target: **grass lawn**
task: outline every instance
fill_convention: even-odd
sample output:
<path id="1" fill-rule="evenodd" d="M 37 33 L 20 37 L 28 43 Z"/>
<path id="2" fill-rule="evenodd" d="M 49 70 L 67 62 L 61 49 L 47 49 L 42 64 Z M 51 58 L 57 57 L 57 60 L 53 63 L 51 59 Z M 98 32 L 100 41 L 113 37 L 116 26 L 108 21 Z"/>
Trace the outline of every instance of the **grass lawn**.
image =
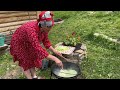
<path id="1" fill-rule="evenodd" d="M 81 42 L 86 44 L 88 57 L 87 59 L 83 60 L 80 66 L 82 71 L 82 73 L 86 79 L 120 79 L 120 69 L 119 71 L 120 65 L 120 45 L 109 41 L 104 39 L 100 37 L 97 38 L 93 36 L 93 33 L 101 33 L 113 38 L 120 38 L 120 12 L 114 12 L 96 11 L 93 12 L 89 11 L 56 11 L 54 12 L 55 16 L 54 18 L 60 18 L 64 19 L 64 23 L 60 24 L 54 26 L 52 30 L 50 31 L 49 36 L 50 39 L 53 44 L 53 46 L 58 43 L 63 41 L 65 39 L 66 35 L 70 35 L 73 31 L 77 32 L 77 33 L 81 38 Z M 17 68 L 18 66 L 12 62 L 12 59 L 10 55 L 8 54 L 6 54 L 1 57 L 0 58 L 0 76 L 1 76 L 5 75 L 7 70 L 13 70 Z M 49 79 L 50 74 L 50 70 L 49 69 L 45 71 L 39 71 L 38 74 L 40 75 L 44 75 Z M 23 74 L 21 73 L 21 74 L 17 76 L 20 78 L 24 78 Z"/>

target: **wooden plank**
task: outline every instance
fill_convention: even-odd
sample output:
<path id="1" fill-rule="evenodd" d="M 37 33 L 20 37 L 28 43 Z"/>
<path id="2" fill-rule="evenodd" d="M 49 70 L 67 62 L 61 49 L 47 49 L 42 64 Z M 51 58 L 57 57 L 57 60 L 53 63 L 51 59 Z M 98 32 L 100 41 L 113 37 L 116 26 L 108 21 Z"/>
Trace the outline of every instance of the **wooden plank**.
<path id="1" fill-rule="evenodd" d="M 2 30 L 0 30 L 0 33 L 6 35 L 6 34 L 10 34 L 10 31 L 14 32 L 18 27 L 20 27 L 21 25 L 18 25 L 18 26 L 11 26 L 11 27 L 8 27 L 4 29 L 4 28 Z M 1 28 L 0 29 L 1 29 Z"/>
<path id="2" fill-rule="evenodd" d="M 33 19 L 37 19 L 37 17 L 35 16 L 25 16 L 21 17 L 14 17 L 8 18 L 0 19 L 0 24 L 5 23 L 18 21 L 26 20 Z"/>
<path id="3" fill-rule="evenodd" d="M 11 30 L 3 32 L 0 32 L 1 34 L 5 35 L 9 35 L 10 33 L 10 31 L 14 32 L 13 33 L 17 30 L 15 29 Z"/>
<path id="4" fill-rule="evenodd" d="M 28 12 L 18 12 L 20 13 L 16 13 L 6 14 L 7 13 L 0 14 L 0 18 L 12 17 L 17 16 L 26 16 L 24 15 L 28 16 Z"/>
<path id="5" fill-rule="evenodd" d="M 21 17 L 14 17 L 4 18 L 0 19 L 0 24 L 3 23 L 13 22 L 18 21 L 27 20 L 32 19 L 36 19 L 38 17 L 34 16 L 23 16 Z"/>
<path id="6" fill-rule="evenodd" d="M 0 28 L 0 32 L 3 32 L 12 30 L 16 29 L 22 25 L 18 25 L 16 26 L 12 26 Z"/>
<path id="7" fill-rule="evenodd" d="M 21 12 L 23 11 L 0 11 L 0 14 L 10 13 L 14 13 Z"/>
<path id="8" fill-rule="evenodd" d="M 19 12 L 17 13 L 4 14 L 0 14 L 0 18 L 12 17 L 19 16 L 25 16 L 32 15 L 36 15 L 36 12 L 29 12 L 31 13 L 27 12 Z"/>
<path id="9" fill-rule="evenodd" d="M 29 15 L 34 15 L 32 14 L 37 15 L 37 11 L 29 11 L 29 13 L 28 11 Z"/>
<path id="10" fill-rule="evenodd" d="M 36 19 L 37 18 L 36 15 L 35 16 L 31 16 L 19 17 L 17 19 L 18 21 L 25 20 Z"/>
<path id="11" fill-rule="evenodd" d="M 0 18 L 0 24 L 3 23 L 11 22 L 16 21 L 17 21 L 17 17 L 11 17 L 7 18 Z"/>
<path id="12" fill-rule="evenodd" d="M 30 19 L 32 20 L 27 20 L 14 22 L 6 23 L 0 24 L 0 28 L 11 26 L 21 25 L 22 24 L 26 22 L 35 20 L 37 19 Z"/>

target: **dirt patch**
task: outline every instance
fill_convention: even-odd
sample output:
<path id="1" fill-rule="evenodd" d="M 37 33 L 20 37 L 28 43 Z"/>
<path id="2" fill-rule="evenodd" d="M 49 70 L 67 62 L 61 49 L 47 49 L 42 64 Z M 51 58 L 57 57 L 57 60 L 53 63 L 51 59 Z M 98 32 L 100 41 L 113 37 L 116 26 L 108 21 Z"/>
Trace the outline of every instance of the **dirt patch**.
<path id="1" fill-rule="evenodd" d="M 0 78 L 2 79 L 18 79 L 19 77 L 22 73 L 21 69 L 19 68 L 16 69 L 11 71 L 5 72 L 7 73 Z"/>

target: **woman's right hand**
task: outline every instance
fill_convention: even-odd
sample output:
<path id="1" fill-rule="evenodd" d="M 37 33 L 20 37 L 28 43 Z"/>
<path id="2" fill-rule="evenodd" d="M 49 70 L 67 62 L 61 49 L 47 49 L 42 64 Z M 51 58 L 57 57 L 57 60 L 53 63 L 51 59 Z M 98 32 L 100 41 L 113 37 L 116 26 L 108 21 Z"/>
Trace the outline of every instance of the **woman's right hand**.
<path id="1" fill-rule="evenodd" d="M 58 59 L 55 61 L 57 65 L 63 69 L 63 65 L 62 61 L 61 61 Z"/>
<path id="2" fill-rule="evenodd" d="M 62 61 L 58 59 L 58 58 L 54 56 L 49 54 L 47 58 L 49 61 L 49 59 L 55 61 L 56 64 L 63 69 L 63 65 Z"/>

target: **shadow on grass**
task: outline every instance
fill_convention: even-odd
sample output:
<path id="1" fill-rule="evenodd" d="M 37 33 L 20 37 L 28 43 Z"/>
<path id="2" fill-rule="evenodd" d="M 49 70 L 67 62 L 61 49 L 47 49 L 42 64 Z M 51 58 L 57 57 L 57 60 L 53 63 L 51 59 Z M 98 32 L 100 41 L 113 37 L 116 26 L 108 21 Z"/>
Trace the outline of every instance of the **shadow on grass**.
<path id="1" fill-rule="evenodd" d="M 90 41 L 91 44 L 101 47 L 106 49 L 119 51 L 120 49 L 120 44 L 112 42 L 108 40 L 98 36 L 99 37 L 95 37 L 93 34 L 95 33 L 91 32 L 93 33 L 87 34 L 89 35 L 85 37 L 85 40 Z"/>

